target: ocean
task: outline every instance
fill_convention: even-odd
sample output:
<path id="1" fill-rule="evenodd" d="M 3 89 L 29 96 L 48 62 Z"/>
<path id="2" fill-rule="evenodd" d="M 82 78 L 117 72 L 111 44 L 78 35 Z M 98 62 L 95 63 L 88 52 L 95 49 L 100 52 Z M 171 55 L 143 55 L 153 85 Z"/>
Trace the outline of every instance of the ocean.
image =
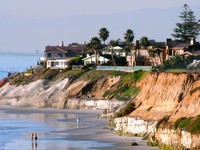
<path id="1" fill-rule="evenodd" d="M 83 121 L 92 115 L 86 116 L 81 114 L 71 113 L 66 113 L 65 111 L 55 112 L 57 110 L 51 111 L 41 111 L 40 109 L 22 108 L 16 108 L 12 107 L 6 108 L 0 106 L 0 150 L 57 150 L 86 150 L 101 149 L 104 147 L 111 147 L 112 144 L 91 140 L 73 140 L 73 138 L 92 134 L 96 134 L 92 132 L 80 133 L 79 129 L 80 130 L 85 130 L 99 125 L 98 122 Z M 0 79 L 7 77 L 8 73 L 21 72 L 26 70 L 32 66 L 33 67 L 37 65 L 37 62 L 42 55 L 18 54 L 0 54 Z M 31 133 L 38 133 L 38 140 L 31 140 Z M 76 121 L 77 117 L 81 118 L 81 122 L 78 126 Z M 97 117 L 95 113 L 93 117 Z M 69 134 L 70 131 L 74 131 Z"/>
<path id="2" fill-rule="evenodd" d="M 85 139 L 84 137 L 90 135 L 96 134 L 95 132 L 91 132 L 89 128 L 95 128 L 102 124 L 102 122 L 93 121 L 90 119 L 91 117 L 96 118 L 96 114 L 91 114 L 88 112 L 81 113 L 78 111 L 72 112 L 72 111 L 49 109 L 44 109 L 22 108 L 13 107 L 3 106 L 5 107 L 0 106 L 0 150 L 91 150 L 109 148 L 113 146 L 113 143 L 102 142 L 94 140 Z M 31 140 L 31 133 L 38 133 L 38 140 Z M 78 116 L 80 119 L 80 123 L 77 127 L 76 119 Z"/>
<path id="3" fill-rule="evenodd" d="M 32 67 L 36 66 L 38 61 L 40 60 L 38 59 L 44 55 L 42 54 L 37 54 L 19 53 L 10 53 L 5 54 L 0 54 L 0 79 L 7 77 L 8 73 L 9 72 L 13 73 L 17 72 L 21 72 L 25 71 L 32 66 Z"/>

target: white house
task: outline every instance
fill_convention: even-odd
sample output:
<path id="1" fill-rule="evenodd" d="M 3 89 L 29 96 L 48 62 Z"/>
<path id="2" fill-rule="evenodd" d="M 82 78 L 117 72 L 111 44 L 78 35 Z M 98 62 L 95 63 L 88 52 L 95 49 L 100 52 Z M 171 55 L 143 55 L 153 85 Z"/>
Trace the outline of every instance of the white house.
<path id="1" fill-rule="evenodd" d="M 120 47 L 118 46 L 114 46 L 116 47 L 111 47 L 103 51 L 102 54 L 110 54 L 110 56 L 113 52 L 113 55 L 124 57 L 126 56 L 126 54 L 124 50 Z"/>
<path id="2" fill-rule="evenodd" d="M 97 58 L 97 64 L 101 64 L 99 65 L 107 63 L 112 59 L 112 56 L 108 54 L 101 54 L 99 55 L 98 53 Z M 87 57 L 83 58 L 82 60 L 84 61 L 84 65 L 91 64 L 95 64 L 96 60 L 96 56 L 94 55 L 88 55 L 87 53 Z"/>
<path id="3" fill-rule="evenodd" d="M 84 45 L 76 44 L 78 43 L 71 44 L 68 46 L 64 46 L 64 45 L 63 41 L 62 44 L 58 46 L 46 46 L 45 50 L 46 66 L 47 68 L 56 69 L 64 69 L 69 66 L 68 65 L 69 61 L 74 58 L 81 54 L 82 54 L 82 52 L 85 48 L 85 46 Z"/>

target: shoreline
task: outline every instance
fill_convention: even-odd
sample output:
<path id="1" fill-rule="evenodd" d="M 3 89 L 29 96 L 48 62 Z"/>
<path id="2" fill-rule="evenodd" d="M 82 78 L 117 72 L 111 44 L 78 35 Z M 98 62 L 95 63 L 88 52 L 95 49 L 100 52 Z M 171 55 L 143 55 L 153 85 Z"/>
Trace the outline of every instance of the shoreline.
<path id="1" fill-rule="evenodd" d="M 21 114 L 23 119 L 30 119 L 30 115 L 32 117 L 31 120 L 38 121 L 55 126 L 56 130 L 47 134 L 52 134 L 59 137 L 61 134 L 65 141 L 89 141 L 100 142 L 100 144 L 104 143 L 106 145 L 102 147 L 94 147 L 90 149 L 99 149 L 110 150 L 112 149 L 119 150 L 123 149 L 124 150 L 134 149 L 137 150 L 160 149 L 157 147 L 151 147 L 147 146 L 147 141 L 141 139 L 141 137 L 134 137 L 120 136 L 113 133 L 113 128 L 109 127 L 107 118 L 97 118 L 98 114 L 102 113 L 102 110 L 86 110 L 80 109 L 82 110 L 60 109 L 46 108 L 20 107 L 8 106 L 0 105 L 0 114 L 2 113 L 6 115 L 11 118 L 15 118 L 15 116 L 20 116 Z M 76 117 L 80 115 L 80 125 L 76 127 Z M 44 121 L 47 119 L 51 119 L 55 117 L 57 124 L 59 125 L 55 124 L 55 121 Z M 129 146 L 133 142 L 137 142 L 138 146 Z M 39 139 L 45 137 L 44 135 L 39 135 Z M 70 115 L 70 117 L 62 118 L 66 115 Z M 48 118 L 42 118 L 44 114 Z M 61 118 L 59 114 L 63 115 Z M 3 117 L 0 115 L 0 119 Z"/>

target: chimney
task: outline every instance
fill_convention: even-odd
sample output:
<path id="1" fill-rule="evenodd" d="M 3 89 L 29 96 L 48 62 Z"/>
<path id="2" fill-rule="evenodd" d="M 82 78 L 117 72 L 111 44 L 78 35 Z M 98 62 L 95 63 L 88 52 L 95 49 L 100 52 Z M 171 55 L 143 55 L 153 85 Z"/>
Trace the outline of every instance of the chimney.
<path id="1" fill-rule="evenodd" d="M 195 43 L 195 39 L 193 38 L 191 38 L 190 43 L 190 45 L 194 45 Z"/>
<path id="2" fill-rule="evenodd" d="M 65 42 L 61 41 L 59 46 L 62 47 L 64 47 L 64 43 Z"/>

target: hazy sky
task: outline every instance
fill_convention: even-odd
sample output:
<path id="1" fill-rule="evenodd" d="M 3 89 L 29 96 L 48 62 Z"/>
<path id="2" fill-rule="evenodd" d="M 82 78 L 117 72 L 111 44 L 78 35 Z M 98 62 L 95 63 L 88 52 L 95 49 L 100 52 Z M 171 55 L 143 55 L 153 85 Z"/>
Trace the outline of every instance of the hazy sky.
<path id="1" fill-rule="evenodd" d="M 0 51 L 29 51 L 33 52 L 37 50 L 43 52 L 46 45 L 58 45 L 62 40 L 66 45 L 72 42 L 84 43 L 84 41 L 88 42 L 93 36 L 98 36 L 98 32 L 100 28 L 105 27 L 109 30 L 110 34 L 109 38 L 107 42 L 113 39 L 115 40 L 119 38 L 123 40 L 125 31 L 128 29 L 132 29 L 134 31 L 136 40 L 146 35 L 150 39 L 154 39 L 157 41 L 165 41 L 166 38 L 172 38 L 171 35 L 176 26 L 175 24 L 180 21 L 179 15 L 182 10 L 185 3 L 189 5 L 197 19 L 200 19 L 200 0 L 124 0 L 0 0 L 0 33 L 1 37 L 0 42 Z M 199 37 L 197 41 L 200 41 Z"/>

